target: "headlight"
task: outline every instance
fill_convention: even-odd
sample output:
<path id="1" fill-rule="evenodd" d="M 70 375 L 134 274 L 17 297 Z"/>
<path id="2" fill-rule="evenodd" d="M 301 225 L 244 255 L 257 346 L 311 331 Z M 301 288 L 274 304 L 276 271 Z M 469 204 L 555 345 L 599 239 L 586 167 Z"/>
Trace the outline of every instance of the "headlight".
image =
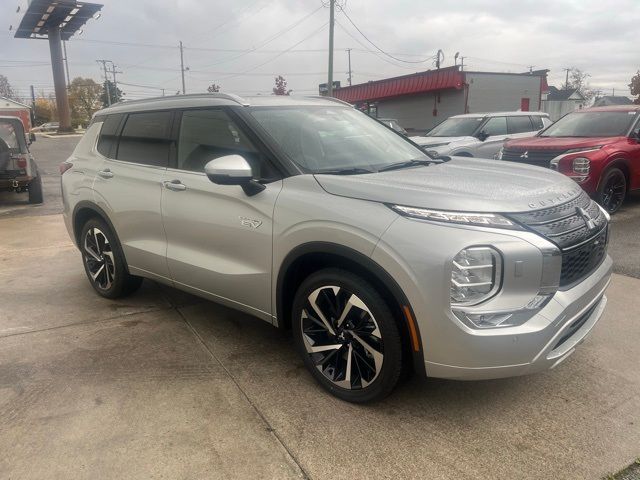
<path id="1" fill-rule="evenodd" d="M 504 149 L 502 146 L 499 151 L 495 154 L 494 158 L 497 160 L 502 160 L 504 151 Z"/>
<path id="2" fill-rule="evenodd" d="M 450 293 L 450 300 L 452 306 L 474 305 L 489 299 L 497 293 L 502 275 L 502 264 L 500 254 L 494 249 L 487 247 L 471 247 L 461 251 L 453 258 L 452 267 Z"/>
<path id="3" fill-rule="evenodd" d="M 578 157 L 572 160 L 572 166 L 573 172 L 578 174 L 585 175 L 589 174 L 590 168 L 590 159 L 582 157 Z"/>
<path id="4" fill-rule="evenodd" d="M 391 208 L 401 215 L 413 218 L 450 223 L 499 228 L 512 229 L 522 229 L 519 225 L 505 217 L 497 214 L 458 212 L 434 210 L 396 205 L 392 205 Z"/>

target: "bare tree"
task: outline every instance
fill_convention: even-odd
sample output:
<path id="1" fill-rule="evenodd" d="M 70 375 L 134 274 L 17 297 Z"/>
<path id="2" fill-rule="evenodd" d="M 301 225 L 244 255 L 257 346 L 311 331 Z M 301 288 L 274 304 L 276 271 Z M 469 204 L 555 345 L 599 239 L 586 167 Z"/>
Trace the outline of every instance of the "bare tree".
<path id="1" fill-rule="evenodd" d="M 220 92 L 220 85 L 213 83 L 207 89 L 208 92 L 211 93 L 216 93 Z"/>
<path id="2" fill-rule="evenodd" d="M 633 96 L 637 96 L 633 103 L 640 104 L 640 70 L 632 77 L 630 85 L 629 83 L 630 92 Z"/>
<path id="3" fill-rule="evenodd" d="M 15 93 L 7 77 L 3 75 L 0 75 L 0 96 L 11 99 L 16 99 Z"/>
<path id="4" fill-rule="evenodd" d="M 283 76 L 279 75 L 279 76 L 275 78 L 275 86 L 273 89 L 273 94 L 276 95 L 290 95 L 292 91 L 293 90 L 287 89 L 287 82 L 285 78 Z"/>
<path id="5" fill-rule="evenodd" d="M 587 104 L 592 100 L 596 93 L 590 86 L 588 80 L 589 74 L 576 67 L 572 67 L 569 71 L 569 78 L 567 86 L 567 89 L 571 89 L 576 90 L 584 97 Z"/>

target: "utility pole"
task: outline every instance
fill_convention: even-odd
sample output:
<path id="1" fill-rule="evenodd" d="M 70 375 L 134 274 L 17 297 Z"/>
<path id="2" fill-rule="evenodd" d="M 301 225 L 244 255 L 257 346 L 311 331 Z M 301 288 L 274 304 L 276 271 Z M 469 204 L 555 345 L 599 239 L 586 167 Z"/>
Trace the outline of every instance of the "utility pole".
<path id="1" fill-rule="evenodd" d="M 459 70 L 463 71 L 464 69 L 464 61 L 465 57 L 463 56 L 459 57 L 461 58 L 461 63 L 460 65 L 461 69 Z"/>
<path id="2" fill-rule="evenodd" d="M 35 125 L 35 112 L 36 108 L 35 93 L 34 86 L 30 84 L 30 89 L 32 105 L 31 112 L 31 126 L 34 127 Z"/>
<path id="3" fill-rule="evenodd" d="M 114 94 L 117 100 L 120 101 L 120 96 L 119 98 L 118 91 L 117 80 L 116 75 L 119 74 L 123 73 L 122 71 L 118 71 L 116 70 L 117 66 L 112 62 L 112 68 L 111 72 L 113 76 L 114 92 Z"/>
<path id="4" fill-rule="evenodd" d="M 329 97 L 333 97 L 333 60 L 334 40 L 335 6 L 335 0 L 330 0 L 330 11 L 329 34 L 329 54 L 328 77 L 328 90 L 327 94 Z"/>
<path id="5" fill-rule="evenodd" d="M 66 41 L 62 41 L 63 46 L 64 60 L 66 73 L 67 85 L 67 89 L 71 88 L 70 87 L 70 77 L 69 72 L 68 59 L 66 47 Z"/>
<path id="6" fill-rule="evenodd" d="M 351 86 L 352 84 L 352 77 L 351 58 L 351 48 L 349 48 L 348 50 L 347 48 L 348 56 L 348 85 Z"/>
<path id="7" fill-rule="evenodd" d="M 566 75 L 565 86 L 565 90 L 569 90 L 569 83 L 568 81 L 569 73 L 571 69 L 569 68 L 565 68 Z"/>
<path id="8" fill-rule="evenodd" d="M 185 77 L 184 57 L 183 52 L 183 45 L 182 41 L 180 41 L 179 46 L 180 50 L 181 66 L 182 86 L 182 91 L 183 95 L 186 94 Z"/>
<path id="9" fill-rule="evenodd" d="M 103 59 L 101 60 L 96 60 L 97 63 L 101 63 L 103 67 L 104 72 L 105 84 L 105 88 L 108 106 L 111 106 L 111 95 L 110 91 L 108 75 L 106 63 L 113 63 L 109 60 L 105 60 Z"/>

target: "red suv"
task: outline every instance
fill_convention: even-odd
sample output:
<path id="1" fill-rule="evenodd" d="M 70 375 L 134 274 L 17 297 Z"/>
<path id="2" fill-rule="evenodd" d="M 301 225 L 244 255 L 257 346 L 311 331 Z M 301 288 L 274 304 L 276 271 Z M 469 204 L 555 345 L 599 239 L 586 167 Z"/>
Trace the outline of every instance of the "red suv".
<path id="1" fill-rule="evenodd" d="M 616 212 L 622 204 L 628 191 L 640 189 L 640 105 L 626 105 L 624 106 L 600 107 L 581 110 L 568 114 L 535 136 L 506 142 L 496 158 L 504 160 L 540 166 L 554 169 L 572 178 L 590 195 L 610 213 Z"/>

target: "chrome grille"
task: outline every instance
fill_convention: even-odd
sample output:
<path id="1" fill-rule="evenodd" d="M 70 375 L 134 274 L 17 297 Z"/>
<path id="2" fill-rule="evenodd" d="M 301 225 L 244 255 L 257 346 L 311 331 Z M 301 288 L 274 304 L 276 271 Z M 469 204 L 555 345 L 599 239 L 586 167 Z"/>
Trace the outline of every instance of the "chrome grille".
<path id="1" fill-rule="evenodd" d="M 604 214 L 595 202 L 591 200 L 586 193 L 582 192 L 579 196 L 567 203 L 536 211 L 509 215 L 513 219 L 558 245 L 562 252 L 562 268 L 560 285 L 564 286 L 574 283 L 590 274 L 600 263 L 606 255 L 608 223 Z"/>
<path id="2" fill-rule="evenodd" d="M 564 153 L 566 150 L 529 150 L 520 148 L 518 149 L 508 148 L 503 151 L 502 160 L 537 166 L 548 168 L 550 167 L 550 163 L 552 159 Z"/>

